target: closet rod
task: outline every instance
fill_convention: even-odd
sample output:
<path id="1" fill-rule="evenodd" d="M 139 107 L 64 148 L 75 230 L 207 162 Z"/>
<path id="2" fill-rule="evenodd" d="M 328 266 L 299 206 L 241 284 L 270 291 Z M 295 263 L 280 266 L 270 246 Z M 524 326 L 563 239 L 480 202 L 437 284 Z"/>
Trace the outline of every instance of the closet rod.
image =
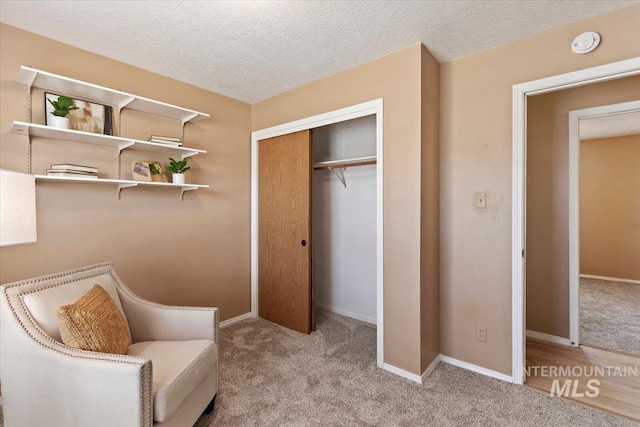
<path id="1" fill-rule="evenodd" d="M 314 164 L 314 170 L 333 169 L 359 166 L 376 164 L 376 156 L 369 156 L 365 157 L 356 158 L 340 160 L 319 162 Z"/>

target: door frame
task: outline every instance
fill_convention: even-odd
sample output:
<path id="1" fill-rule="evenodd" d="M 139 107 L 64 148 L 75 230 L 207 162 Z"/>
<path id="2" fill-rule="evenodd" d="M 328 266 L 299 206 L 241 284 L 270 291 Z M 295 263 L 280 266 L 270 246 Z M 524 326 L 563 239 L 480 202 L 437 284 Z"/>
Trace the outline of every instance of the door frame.
<path id="1" fill-rule="evenodd" d="M 513 122 L 512 169 L 512 381 L 516 384 L 524 384 L 524 369 L 526 365 L 526 291 L 526 257 L 524 252 L 526 244 L 526 169 L 527 117 L 527 97 L 531 96 L 640 74 L 640 56 L 630 59 L 514 85 L 512 93 Z"/>
<path id="2" fill-rule="evenodd" d="M 259 141 L 295 132 L 306 130 L 372 115 L 376 115 L 376 154 L 377 158 L 376 179 L 376 263 L 377 282 L 376 287 L 377 366 L 383 368 L 384 359 L 384 294 L 383 257 L 384 253 L 383 212 L 383 99 L 379 98 L 374 100 L 290 122 L 252 132 L 251 137 L 251 314 L 253 318 L 258 317 L 258 215 L 259 202 L 258 197 L 258 159 Z"/>
<path id="3" fill-rule="evenodd" d="M 569 168 L 569 258 L 569 292 L 570 302 L 569 306 L 570 328 L 570 334 L 569 338 L 572 346 L 576 347 L 580 344 L 579 329 L 579 288 L 580 268 L 579 257 L 580 253 L 579 248 L 580 237 L 579 232 L 579 182 L 580 160 L 580 142 L 579 125 L 581 119 L 601 117 L 640 111 L 640 101 L 627 102 L 577 110 L 569 111 Z"/>

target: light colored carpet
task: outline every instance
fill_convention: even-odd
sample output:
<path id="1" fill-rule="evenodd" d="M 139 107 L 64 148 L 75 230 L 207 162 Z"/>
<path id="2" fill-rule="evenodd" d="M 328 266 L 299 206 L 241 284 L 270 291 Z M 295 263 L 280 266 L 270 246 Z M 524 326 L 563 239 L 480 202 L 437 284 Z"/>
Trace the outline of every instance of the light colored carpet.
<path id="1" fill-rule="evenodd" d="M 262 319 L 251 319 L 221 329 L 219 389 L 214 413 L 199 419 L 195 427 L 224 426 L 501 426 L 582 426 L 633 426 L 631 422 L 520 386 L 493 379 L 442 363 L 422 386 L 375 367 L 375 329 L 358 321 L 321 311 L 318 315 L 318 330 L 310 335 L 300 334 Z"/>
<path id="2" fill-rule="evenodd" d="M 520 386 L 489 378 L 465 370 L 441 363 L 424 385 L 419 385 L 377 368 L 375 364 L 375 329 L 361 322 L 319 310 L 317 331 L 308 336 L 287 329 L 261 319 L 247 320 L 221 330 L 220 388 L 214 413 L 200 418 L 196 426 L 516 426 L 628 426 L 633 424 L 606 414 Z"/>
<path id="3" fill-rule="evenodd" d="M 640 285 L 629 283 L 580 278 L 580 344 L 589 344 L 634 354 L 640 355 Z"/>

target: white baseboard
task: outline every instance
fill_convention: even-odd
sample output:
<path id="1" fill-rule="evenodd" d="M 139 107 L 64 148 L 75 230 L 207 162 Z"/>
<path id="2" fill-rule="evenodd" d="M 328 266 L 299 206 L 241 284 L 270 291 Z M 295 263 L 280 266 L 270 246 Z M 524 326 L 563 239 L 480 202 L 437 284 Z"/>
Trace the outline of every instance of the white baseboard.
<path id="1" fill-rule="evenodd" d="M 417 375 L 402 369 L 386 363 L 383 364 L 382 369 L 402 377 L 410 380 L 419 384 L 423 384 L 424 380 L 429 377 L 436 368 L 440 362 L 440 356 L 439 354 L 421 375 Z"/>
<path id="2" fill-rule="evenodd" d="M 422 376 L 406 371 L 402 369 L 386 363 L 383 363 L 382 369 L 402 377 L 410 380 L 419 384 L 422 384 Z"/>
<path id="3" fill-rule="evenodd" d="M 476 365 L 456 359 L 452 358 L 448 356 L 440 355 L 440 361 L 458 367 L 481 374 L 490 377 L 494 378 L 511 383 L 513 380 L 512 376 L 511 376 L 495 371 Z"/>
<path id="4" fill-rule="evenodd" d="M 230 325 L 247 319 L 252 318 L 252 313 L 250 312 L 239 316 L 220 322 L 219 327 L 222 328 L 226 327 Z"/>
<path id="5" fill-rule="evenodd" d="M 552 335 L 530 330 L 526 330 L 526 336 L 537 339 L 555 343 L 568 346 L 572 346 L 570 339 Z"/>
<path id="6" fill-rule="evenodd" d="M 370 318 L 357 314 L 320 304 L 316 304 L 316 307 L 330 312 L 348 317 L 365 322 L 371 324 L 375 326 L 377 323 L 375 318 Z"/>
<path id="7" fill-rule="evenodd" d="M 436 357 L 423 373 L 421 377 L 421 383 L 425 383 L 424 382 L 433 372 L 439 364 L 440 362 L 441 355 L 437 355 Z"/>
<path id="8" fill-rule="evenodd" d="M 636 284 L 640 284 L 640 280 L 627 279 L 621 278 L 615 278 L 603 276 L 592 275 L 584 274 L 580 274 L 580 278 L 595 279 L 599 280 L 612 281 L 629 283 Z"/>

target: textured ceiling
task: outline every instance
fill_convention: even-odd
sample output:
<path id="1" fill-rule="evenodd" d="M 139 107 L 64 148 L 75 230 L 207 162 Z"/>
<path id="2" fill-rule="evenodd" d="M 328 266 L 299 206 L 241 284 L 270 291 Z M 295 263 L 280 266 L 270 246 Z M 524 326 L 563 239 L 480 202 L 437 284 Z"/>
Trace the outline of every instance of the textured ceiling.
<path id="1" fill-rule="evenodd" d="M 599 117 L 591 118 L 580 120 L 579 130 L 580 140 L 584 140 L 613 137 L 617 136 L 634 135 L 640 134 L 640 111 L 631 112 Z"/>
<path id="2" fill-rule="evenodd" d="M 441 63 L 567 23 L 582 20 L 598 14 L 638 2 L 614 0 L 469 1 L 174 1 L 4 1 L 0 2 L 0 21 L 22 29 L 250 103 L 259 101 L 310 82 L 383 56 L 418 42 L 423 42 Z"/>

